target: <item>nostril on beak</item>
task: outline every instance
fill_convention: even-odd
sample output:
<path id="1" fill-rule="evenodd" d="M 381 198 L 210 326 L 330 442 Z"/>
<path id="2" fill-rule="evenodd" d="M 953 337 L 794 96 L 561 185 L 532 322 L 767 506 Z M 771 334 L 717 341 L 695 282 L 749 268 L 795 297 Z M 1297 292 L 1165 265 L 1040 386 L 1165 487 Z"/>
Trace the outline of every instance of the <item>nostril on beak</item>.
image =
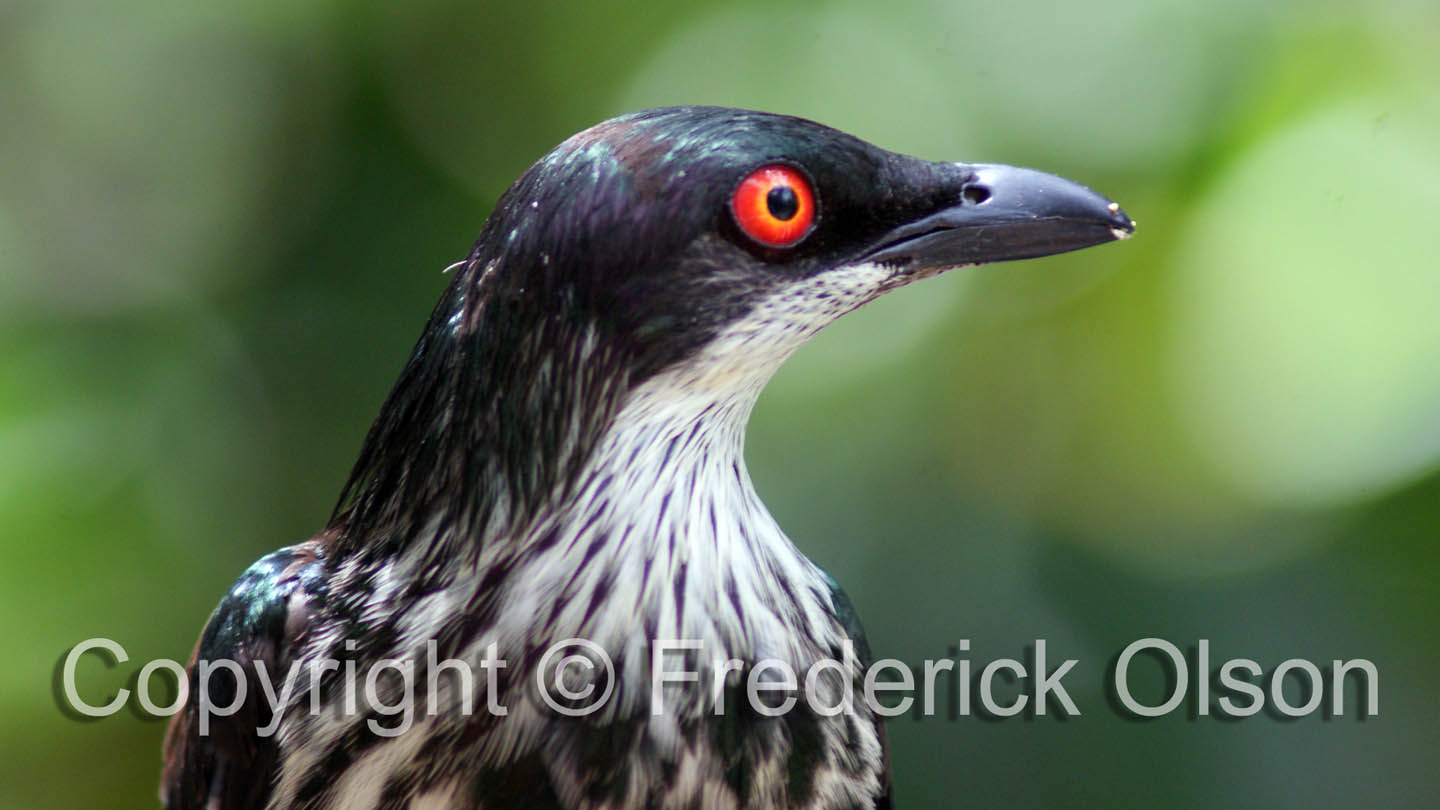
<path id="1" fill-rule="evenodd" d="M 979 205 L 984 203 L 990 199 L 991 193 L 987 186 L 976 184 L 971 184 L 966 186 L 962 190 L 961 195 L 965 203 L 969 205 Z"/>

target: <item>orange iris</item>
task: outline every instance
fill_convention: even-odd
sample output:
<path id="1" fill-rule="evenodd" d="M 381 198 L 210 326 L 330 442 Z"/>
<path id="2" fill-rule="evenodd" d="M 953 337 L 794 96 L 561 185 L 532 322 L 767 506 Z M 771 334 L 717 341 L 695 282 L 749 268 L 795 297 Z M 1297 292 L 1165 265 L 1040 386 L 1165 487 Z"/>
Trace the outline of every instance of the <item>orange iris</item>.
<path id="1" fill-rule="evenodd" d="M 736 222 L 745 234 L 760 244 L 774 248 L 789 247 L 801 241 L 808 233 L 815 219 L 815 202 L 810 184 L 800 172 L 788 166 L 772 165 L 757 170 L 745 178 L 733 194 L 731 205 Z"/>

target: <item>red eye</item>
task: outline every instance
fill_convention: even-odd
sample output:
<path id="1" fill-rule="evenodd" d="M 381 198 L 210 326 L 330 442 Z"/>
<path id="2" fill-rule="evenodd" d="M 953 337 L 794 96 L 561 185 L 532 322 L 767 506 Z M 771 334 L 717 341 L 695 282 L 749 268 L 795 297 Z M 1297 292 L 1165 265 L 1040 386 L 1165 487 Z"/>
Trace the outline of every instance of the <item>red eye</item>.
<path id="1" fill-rule="evenodd" d="M 798 170 L 782 165 L 772 165 L 757 170 L 745 178 L 733 194 L 731 205 L 736 222 L 746 235 L 763 245 L 775 248 L 789 247 L 801 241 L 808 233 L 815 219 L 815 202 L 810 184 Z"/>

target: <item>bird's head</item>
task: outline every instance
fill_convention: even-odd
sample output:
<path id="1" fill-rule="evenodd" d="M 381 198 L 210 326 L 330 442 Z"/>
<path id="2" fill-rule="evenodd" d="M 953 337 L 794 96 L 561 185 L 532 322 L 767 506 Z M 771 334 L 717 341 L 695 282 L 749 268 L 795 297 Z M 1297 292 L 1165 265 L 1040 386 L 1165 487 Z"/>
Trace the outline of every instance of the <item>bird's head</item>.
<path id="1" fill-rule="evenodd" d="M 492 304 L 529 302 L 537 318 L 585 321 L 628 358 L 633 375 L 642 378 L 685 360 L 717 337 L 755 317 L 758 303 L 781 295 L 791 299 L 793 325 L 817 328 L 887 290 L 954 267 L 1047 255 L 1129 236 L 1134 224 L 1113 203 L 1086 188 L 1053 175 L 1005 166 L 931 162 L 889 152 L 836 130 L 795 117 L 721 108 L 687 107 L 650 110 L 608 121 L 571 137 L 534 165 L 502 198 L 470 257 L 474 272 L 457 284 L 485 287 Z"/>
<path id="2" fill-rule="evenodd" d="M 999 165 L 932 162 L 895 154 L 813 121 L 710 106 L 648 110 L 605 122 L 569 138 L 536 163 L 504 194 L 442 300 L 373 431 L 342 504 L 389 484 L 439 494 L 454 470 L 480 459 L 487 471 L 470 475 L 469 481 L 509 480 L 509 500 L 535 500 L 578 463 L 630 391 L 664 374 L 706 397 L 746 392 L 751 398 L 790 352 L 826 324 L 886 291 L 951 268 L 1058 253 L 1129 236 L 1134 224 L 1113 202 L 1074 182 L 1036 171 Z"/>

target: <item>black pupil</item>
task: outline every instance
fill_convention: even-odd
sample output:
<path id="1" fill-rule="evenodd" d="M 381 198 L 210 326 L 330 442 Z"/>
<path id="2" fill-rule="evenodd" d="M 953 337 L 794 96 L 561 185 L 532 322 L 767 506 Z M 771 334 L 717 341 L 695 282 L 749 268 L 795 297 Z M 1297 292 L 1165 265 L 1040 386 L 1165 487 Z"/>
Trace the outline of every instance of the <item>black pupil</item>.
<path id="1" fill-rule="evenodd" d="M 776 186 L 768 192 L 766 200 L 769 213 L 775 218 L 782 221 L 787 221 L 794 217 L 798 211 L 799 205 L 799 200 L 793 188 L 789 186 Z"/>

